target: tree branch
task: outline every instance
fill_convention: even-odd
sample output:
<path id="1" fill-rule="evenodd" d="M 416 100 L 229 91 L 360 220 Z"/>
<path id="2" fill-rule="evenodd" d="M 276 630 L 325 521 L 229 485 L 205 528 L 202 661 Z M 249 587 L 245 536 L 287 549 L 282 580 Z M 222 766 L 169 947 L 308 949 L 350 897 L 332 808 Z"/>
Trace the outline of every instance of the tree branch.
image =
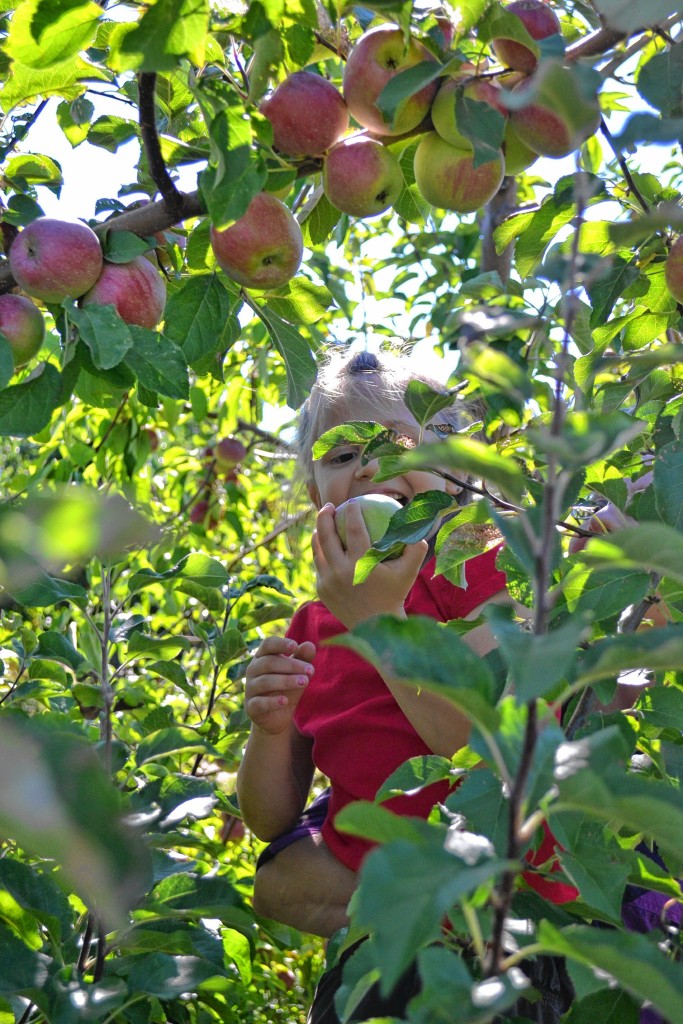
<path id="1" fill-rule="evenodd" d="M 161 150 L 156 124 L 155 95 L 156 72 L 141 72 L 138 76 L 139 100 L 139 118 L 142 140 L 151 175 L 171 215 L 177 217 L 182 203 L 182 196 L 169 174 Z"/>

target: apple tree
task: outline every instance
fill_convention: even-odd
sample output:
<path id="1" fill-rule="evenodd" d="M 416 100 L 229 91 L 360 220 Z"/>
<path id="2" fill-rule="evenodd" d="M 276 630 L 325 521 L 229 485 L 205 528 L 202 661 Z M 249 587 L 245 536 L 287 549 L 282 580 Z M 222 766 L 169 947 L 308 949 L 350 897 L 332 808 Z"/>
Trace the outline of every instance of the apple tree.
<path id="1" fill-rule="evenodd" d="M 472 740 L 451 762 L 436 756 L 403 765 L 371 802 L 346 809 L 343 826 L 380 842 L 363 867 L 352 924 L 371 937 L 349 961 L 339 1017 L 351 1020 L 356 1001 L 378 976 L 387 989 L 416 957 L 425 983 L 408 1020 L 508 1020 L 526 983 L 520 967 L 538 955 L 565 956 L 576 998 L 566 1020 L 683 1021 L 679 930 L 682 874 L 683 462 L 681 427 L 683 8 L 673 0 L 459 0 L 420 6 L 389 0 L 357 7 L 305 0 L 157 0 L 153 3 L 25 0 L 2 7 L 0 342 L 0 851 L 0 1022 L 302 1021 L 323 959 L 318 941 L 255 915 L 249 898 L 259 844 L 242 829 L 233 781 L 248 728 L 240 694 L 250 652 L 312 593 L 306 505 L 296 485 L 291 425 L 327 349 L 363 335 L 442 351 L 457 370 L 449 388 L 410 387 L 405 402 L 426 431 L 437 409 L 466 398 L 472 421 L 460 432 L 414 449 L 376 424 L 340 427 L 380 459 L 380 474 L 436 463 L 473 499 L 456 506 L 428 494 L 396 514 L 359 569 L 438 527 L 437 570 L 458 585 L 466 558 L 504 537 L 500 560 L 521 616 L 499 607 L 488 615 L 498 649 L 483 660 L 469 656 L 460 634 L 471 625 L 381 620 L 356 628 L 344 641 L 378 663 L 389 653 L 401 679 L 446 695 L 473 720 Z M 121 157 L 121 181 L 92 211 L 59 209 L 66 174 L 45 143 L 47 125 L 73 147 L 81 180 L 98 180 L 98 153 Z M 387 796 L 455 776 L 461 783 L 427 823 L 398 820 L 381 805 Z M 534 865 L 537 877 L 573 886 L 572 900 L 557 907 L 528 884 L 528 859 L 541 844 L 550 828 L 560 853 Z M 642 889 L 660 902 L 650 928 L 629 928 L 623 907 Z"/>

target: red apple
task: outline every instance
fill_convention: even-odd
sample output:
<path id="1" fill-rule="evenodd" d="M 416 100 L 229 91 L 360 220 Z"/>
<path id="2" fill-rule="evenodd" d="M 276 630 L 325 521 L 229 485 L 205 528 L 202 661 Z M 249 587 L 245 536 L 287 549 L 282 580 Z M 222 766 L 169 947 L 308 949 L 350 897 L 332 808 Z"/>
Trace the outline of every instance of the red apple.
<path id="1" fill-rule="evenodd" d="M 114 305 L 118 314 L 126 323 L 152 329 L 157 325 L 162 318 L 166 299 L 166 284 L 158 270 L 142 255 L 127 263 L 117 264 L 105 262 L 102 272 L 95 284 L 82 299 L 82 305 L 96 304 L 103 305 Z"/>
<path id="2" fill-rule="evenodd" d="M 45 335 L 45 323 L 42 315 L 34 303 L 24 296 L 12 294 L 2 294 L 0 298 L 0 332 L 5 336 L 11 348 L 15 367 L 19 367 L 35 356 L 42 346 Z"/>
<path id="3" fill-rule="evenodd" d="M 378 215 L 394 204 L 403 186 L 403 175 L 397 157 L 378 141 L 365 137 L 358 137 L 341 142 L 330 151 L 323 166 L 323 188 L 328 199 L 335 208 L 356 217 L 370 217 Z"/>
<path id="4" fill-rule="evenodd" d="M 297 71 L 280 84 L 271 95 L 262 102 L 260 109 L 273 126 L 274 147 L 289 157 L 313 157 L 322 155 L 348 130 L 349 116 L 344 100 L 333 84 L 319 75 L 308 71 Z"/>
<path id="5" fill-rule="evenodd" d="M 422 138 L 415 153 L 414 168 L 416 183 L 421 194 L 432 206 L 460 213 L 475 212 L 488 203 L 498 191 L 504 176 L 502 151 L 499 158 L 474 167 L 473 150 L 454 147 L 445 142 L 437 132 L 430 132 Z"/>
<path id="6" fill-rule="evenodd" d="M 246 456 L 247 451 L 244 445 L 237 438 L 231 437 L 226 437 L 218 441 L 213 447 L 208 450 L 215 461 L 215 466 L 218 471 L 227 472 L 233 470 L 235 466 L 241 463 Z"/>
<path id="7" fill-rule="evenodd" d="M 462 76 L 445 80 L 439 89 L 431 109 L 432 122 L 436 131 L 449 144 L 458 148 L 473 149 L 471 141 L 459 131 L 456 121 L 456 104 L 460 92 L 464 97 L 490 105 L 507 118 L 508 111 L 501 99 L 502 91 L 499 85 L 491 80 L 480 78 L 466 78 Z"/>
<path id="8" fill-rule="evenodd" d="M 540 40 L 562 32 L 559 18 L 544 0 L 513 0 L 504 7 L 506 12 L 517 16 L 533 40 Z M 500 62 L 509 68 L 530 73 L 536 68 L 538 62 L 536 56 L 528 47 L 510 38 L 498 38 L 493 40 L 492 47 Z"/>
<path id="9" fill-rule="evenodd" d="M 83 222 L 68 222 L 46 217 L 41 217 L 33 221 L 17 235 L 10 249 L 9 259 L 11 272 L 16 282 L 24 291 L 48 303 L 60 303 L 67 298 L 78 298 L 90 289 L 100 274 L 103 263 L 102 252 L 98 236 Z"/>
<path id="10" fill-rule="evenodd" d="M 510 93 L 518 99 L 529 96 L 527 104 L 510 110 L 510 122 L 515 133 L 524 145 L 540 156 L 559 158 L 569 155 L 598 130 L 600 123 L 600 112 L 596 97 L 592 100 L 587 100 L 572 91 L 571 72 L 556 62 L 546 61 L 532 79 L 517 84 Z"/>
<path id="11" fill-rule="evenodd" d="M 343 79 L 344 96 L 350 113 L 360 125 L 382 135 L 400 135 L 416 127 L 428 113 L 437 88 L 436 81 L 424 86 L 399 106 L 393 125 L 386 121 L 376 104 L 377 99 L 388 82 L 399 73 L 425 60 L 435 60 L 428 50 L 411 37 L 406 45 L 402 30 L 396 26 L 382 25 L 365 33 L 352 49 L 346 62 Z"/>
<path id="12" fill-rule="evenodd" d="M 683 303 L 683 235 L 680 235 L 674 242 L 667 256 L 665 263 L 665 280 L 669 291 L 674 299 L 679 303 Z"/>
<path id="13" fill-rule="evenodd" d="M 191 523 L 204 526 L 206 530 L 214 530 L 218 524 L 218 519 L 213 510 L 213 507 L 211 503 L 203 499 L 198 501 L 190 508 L 189 516 Z"/>
<path id="14" fill-rule="evenodd" d="M 219 230 L 212 225 L 210 235 L 211 243 L 217 262 L 226 275 L 244 287 L 252 289 L 277 289 L 287 283 L 298 271 L 303 253 L 303 238 L 298 222 L 287 206 L 270 193 L 262 192 L 253 197 L 245 214 L 227 229 Z"/>

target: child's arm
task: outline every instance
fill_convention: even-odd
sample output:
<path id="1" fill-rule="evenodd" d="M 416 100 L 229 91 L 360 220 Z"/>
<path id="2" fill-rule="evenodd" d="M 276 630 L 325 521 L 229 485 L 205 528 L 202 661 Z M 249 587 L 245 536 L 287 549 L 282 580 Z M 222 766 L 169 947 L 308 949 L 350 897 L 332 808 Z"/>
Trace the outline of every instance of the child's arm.
<path id="1" fill-rule="evenodd" d="M 385 613 L 405 617 L 404 602 L 417 577 L 427 551 L 427 542 L 407 545 L 401 556 L 379 564 L 362 584 L 353 585 L 355 564 L 371 544 L 360 510 L 352 505 L 348 510 L 346 523 L 347 551 L 343 548 L 335 527 L 333 506 L 326 506 L 320 511 L 313 537 L 313 551 L 317 574 L 318 596 L 333 614 L 349 629 L 374 616 Z M 419 736 L 434 753 L 449 757 L 468 743 L 471 722 L 452 703 L 431 692 L 404 685 L 380 669 L 383 680 Z M 488 636 L 485 632 L 468 640 L 478 654 L 494 645 L 488 646 Z M 481 651 L 474 647 L 475 642 L 482 645 Z M 472 632 L 479 634 L 478 628 Z"/>
<path id="2" fill-rule="evenodd" d="M 313 766 L 310 741 L 299 733 L 292 720 L 293 712 L 310 678 L 315 648 L 309 641 L 299 644 L 295 641 L 278 637 L 268 637 L 261 645 L 246 672 L 245 709 L 252 722 L 251 731 L 237 776 L 237 794 L 241 812 L 247 825 L 254 834 L 265 841 L 272 840 L 294 826 L 304 807 L 313 776 Z"/>

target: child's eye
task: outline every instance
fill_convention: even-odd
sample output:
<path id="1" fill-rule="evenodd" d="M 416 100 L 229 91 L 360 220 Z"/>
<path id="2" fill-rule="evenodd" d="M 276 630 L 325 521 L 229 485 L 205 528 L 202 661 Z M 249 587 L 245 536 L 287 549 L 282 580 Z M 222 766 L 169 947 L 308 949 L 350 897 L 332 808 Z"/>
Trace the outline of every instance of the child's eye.
<path id="1" fill-rule="evenodd" d="M 330 462 L 333 464 L 342 464 L 350 462 L 357 457 L 359 449 L 345 449 L 344 451 L 331 452 Z"/>

